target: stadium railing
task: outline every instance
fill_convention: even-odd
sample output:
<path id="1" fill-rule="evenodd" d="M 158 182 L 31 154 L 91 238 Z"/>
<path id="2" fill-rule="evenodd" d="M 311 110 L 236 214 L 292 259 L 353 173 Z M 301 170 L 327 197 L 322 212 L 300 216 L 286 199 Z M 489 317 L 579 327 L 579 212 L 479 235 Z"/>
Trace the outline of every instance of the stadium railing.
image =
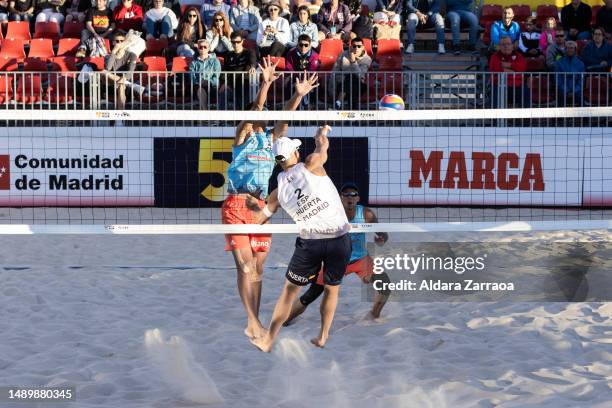
<path id="1" fill-rule="evenodd" d="M 337 89 L 347 84 L 346 97 L 339 109 L 348 110 L 376 110 L 380 98 L 387 93 L 401 95 L 409 110 L 432 109 L 468 109 L 591 106 L 609 106 L 612 102 L 612 73 L 565 73 L 529 72 L 518 74 L 478 72 L 428 71 L 407 71 L 403 72 L 368 72 L 363 79 L 363 86 L 348 86 L 347 75 L 318 71 L 320 86 L 307 98 L 300 110 L 319 110 L 336 109 Z M 0 109 L 117 109 L 119 90 L 99 72 L 83 73 L 72 71 L 55 72 L 31 71 L 27 72 L 4 72 L 0 74 Z M 139 86 L 126 86 L 127 102 L 124 109 L 163 109 L 184 110 L 199 109 L 197 93 L 191 83 L 188 72 L 148 71 L 129 73 L 129 82 Z M 258 88 L 258 74 L 221 72 L 219 84 L 233 84 L 234 92 L 227 92 L 227 86 L 206 86 L 209 99 L 205 105 L 211 110 L 245 110 Z M 290 98 L 295 78 L 303 73 L 281 71 L 281 76 L 272 86 L 268 94 L 268 108 L 277 110 Z M 521 86 L 513 87 L 508 86 L 515 83 L 518 77 Z M 241 92 L 234 91 L 241 87 Z"/>

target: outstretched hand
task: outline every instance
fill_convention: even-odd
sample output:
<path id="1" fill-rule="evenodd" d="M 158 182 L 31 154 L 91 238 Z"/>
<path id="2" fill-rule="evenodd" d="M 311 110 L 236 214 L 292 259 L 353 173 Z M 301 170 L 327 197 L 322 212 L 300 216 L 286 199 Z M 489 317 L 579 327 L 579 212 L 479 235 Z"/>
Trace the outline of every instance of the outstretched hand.
<path id="1" fill-rule="evenodd" d="M 274 64 L 269 56 L 263 59 L 263 64 L 257 64 L 262 72 L 262 78 L 263 82 L 270 84 L 276 80 L 280 75 L 275 71 L 278 64 L 279 64 L 280 60 L 276 60 Z"/>
<path id="2" fill-rule="evenodd" d="M 305 71 L 301 79 L 296 77 L 295 85 L 295 89 L 296 93 L 302 96 L 305 96 L 315 88 L 319 86 L 317 73 L 308 76 Z"/>

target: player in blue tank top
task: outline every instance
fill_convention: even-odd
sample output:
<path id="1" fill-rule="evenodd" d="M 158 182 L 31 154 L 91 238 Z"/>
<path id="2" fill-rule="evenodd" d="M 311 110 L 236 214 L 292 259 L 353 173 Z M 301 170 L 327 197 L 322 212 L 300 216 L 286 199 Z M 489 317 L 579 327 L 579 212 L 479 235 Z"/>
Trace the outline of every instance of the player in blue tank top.
<path id="1" fill-rule="evenodd" d="M 375 279 L 390 282 L 389 276 L 385 273 L 379 274 L 373 274 L 373 261 L 367 250 L 365 233 L 351 233 L 352 251 L 349 265 L 346 270 L 345 275 L 356 273 L 361 279 L 364 284 L 369 284 Z M 378 223 L 377 217 L 371 209 L 358 204 L 360 199 L 358 186 L 354 183 L 345 183 L 340 190 L 341 199 L 349 222 L 354 224 L 365 223 Z M 312 283 L 306 292 L 297 300 L 293 304 L 290 315 L 284 325 L 290 324 L 298 316 L 304 312 L 310 303 L 320 296 L 324 289 L 321 273 L 316 282 Z M 375 296 L 370 316 L 377 319 L 389 296 L 389 291 L 378 291 Z M 375 236 L 375 244 L 384 245 L 388 239 L 388 233 L 378 232 Z"/>
<path id="2" fill-rule="evenodd" d="M 275 139 L 285 134 L 288 128 L 287 122 L 277 121 L 273 130 L 267 129 L 265 121 L 257 122 L 242 121 L 237 127 L 232 150 L 232 161 L 228 169 L 228 195 L 223 204 L 222 211 L 222 222 L 226 224 L 256 224 L 252 210 L 246 207 L 247 196 L 255 197 L 259 202 L 260 207 L 265 206 L 265 200 L 268 195 L 268 184 L 276 162 L 272 153 L 272 145 Z M 239 294 L 247 315 L 247 326 L 243 332 L 250 338 L 257 338 L 264 335 L 265 331 L 259 319 L 263 266 L 271 245 L 271 234 L 226 234 L 225 250 L 232 252 L 237 270 L 237 284 Z M 260 88 L 250 110 L 263 111 L 270 85 L 279 77 L 275 72 L 278 61 L 274 63 L 267 57 L 260 66 L 262 77 Z M 317 86 L 317 76 L 304 74 L 303 78 L 296 79 L 294 96 L 285 105 L 284 110 L 296 110 L 304 96 Z"/>

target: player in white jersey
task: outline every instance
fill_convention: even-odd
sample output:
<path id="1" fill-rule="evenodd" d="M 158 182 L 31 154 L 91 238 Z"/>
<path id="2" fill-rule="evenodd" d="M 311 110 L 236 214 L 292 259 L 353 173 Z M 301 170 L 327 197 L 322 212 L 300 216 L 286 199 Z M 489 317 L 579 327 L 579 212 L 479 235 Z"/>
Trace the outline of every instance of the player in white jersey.
<path id="1" fill-rule="evenodd" d="M 310 340 L 316 347 L 324 347 L 327 340 L 337 305 L 339 287 L 351 255 L 351 241 L 348 233 L 350 226 L 337 190 L 323 167 L 327 160 L 329 143 L 327 136 L 331 128 L 327 126 L 318 129 L 315 139 L 316 146 L 315 151 L 306 158 L 305 162 L 301 163 L 298 149 L 301 144 L 300 140 L 281 137 L 273 144 L 273 152 L 283 171 L 278 176 L 278 188 L 271 193 L 267 204 L 262 210 L 254 203 L 252 208 L 259 223 L 265 223 L 281 205 L 299 227 L 299 236 L 296 240 L 295 249 L 287 270 L 285 286 L 276 304 L 268 331 L 263 337 L 251 339 L 252 343 L 262 351 L 269 352 L 282 325 L 288 317 L 293 302 L 302 287 L 316 280 L 322 264 L 323 270 L 324 295 L 320 306 L 321 326 L 319 336 Z"/>

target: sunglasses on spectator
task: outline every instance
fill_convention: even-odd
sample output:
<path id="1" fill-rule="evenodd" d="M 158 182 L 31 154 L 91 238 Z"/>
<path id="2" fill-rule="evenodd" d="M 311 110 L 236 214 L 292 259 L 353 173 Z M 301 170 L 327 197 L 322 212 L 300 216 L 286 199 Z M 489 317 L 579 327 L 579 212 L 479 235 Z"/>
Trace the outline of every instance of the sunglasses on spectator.
<path id="1" fill-rule="evenodd" d="M 223 18 L 217 18 L 213 21 L 217 22 L 221 21 L 222 23 L 224 21 Z"/>
<path id="2" fill-rule="evenodd" d="M 197 18 L 197 15 L 195 14 L 189 14 L 189 16 L 187 17 L 192 18 Z"/>
<path id="3" fill-rule="evenodd" d="M 363 46 L 364 45 L 354 44 L 350 46 L 353 48 L 362 48 Z"/>
<path id="4" fill-rule="evenodd" d="M 200 45 L 199 44 L 198 49 L 207 49 L 209 48 L 208 45 Z"/>
<path id="5" fill-rule="evenodd" d="M 340 194 L 344 197 L 356 197 L 360 194 L 357 192 L 344 192 Z"/>
<path id="6" fill-rule="evenodd" d="M 564 34 L 556 34 L 556 37 L 559 38 L 564 37 Z"/>
<path id="7" fill-rule="evenodd" d="M 299 46 L 303 48 L 309 47 L 310 45 L 310 43 L 299 43 Z"/>
<path id="8" fill-rule="evenodd" d="M 125 41 L 124 39 L 116 39 L 112 41 L 116 43 L 121 43 Z"/>
<path id="9" fill-rule="evenodd" d="M 237 44 L 242 43 L 242 40 L 232 40 L 231 43 L 233 44 Z"/>
<path id="10" fill-rule="evenodd" d="M 280 11 L 280 9 L 275 7 L 272 7 L 267 10 L 271 11 Z"/>

